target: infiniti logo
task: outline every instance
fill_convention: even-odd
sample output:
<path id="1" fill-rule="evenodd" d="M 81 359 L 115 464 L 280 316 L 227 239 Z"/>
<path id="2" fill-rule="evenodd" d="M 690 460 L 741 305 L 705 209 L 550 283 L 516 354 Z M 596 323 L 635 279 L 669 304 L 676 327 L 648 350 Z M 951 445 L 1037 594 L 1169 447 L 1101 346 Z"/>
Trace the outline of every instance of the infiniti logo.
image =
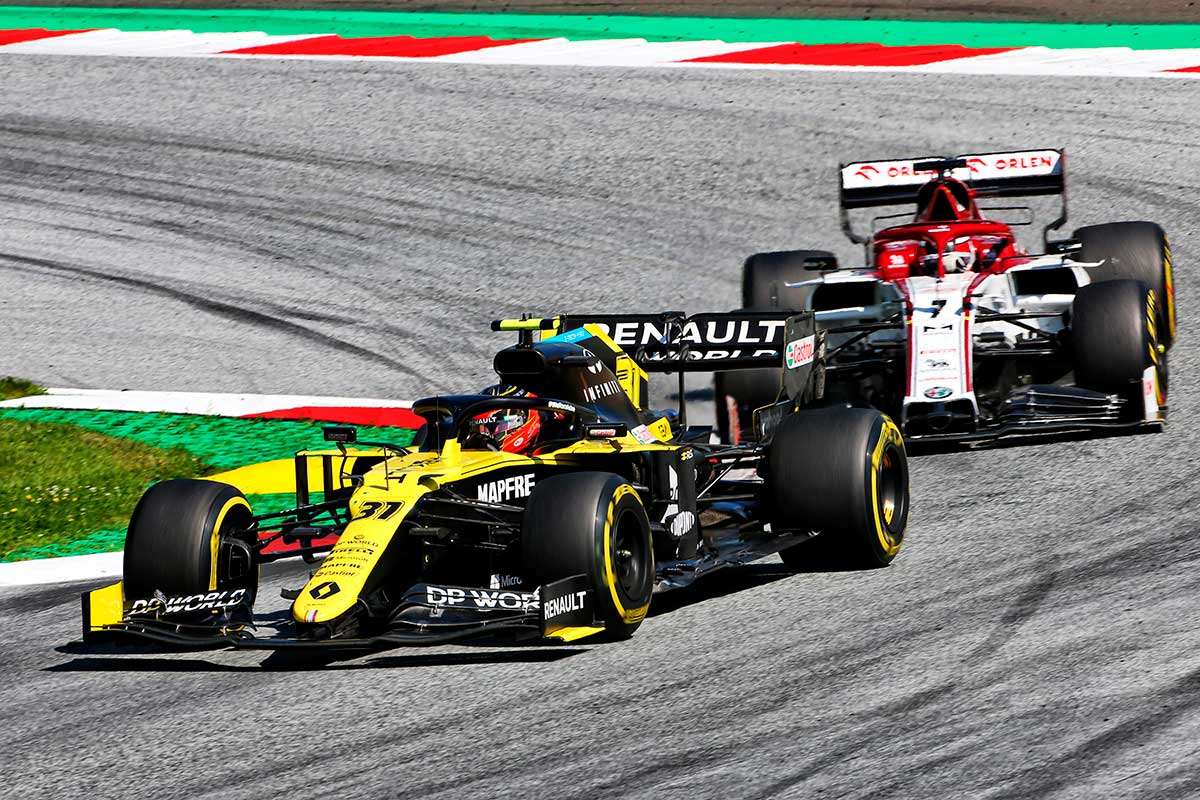
<path id="1" fill-rule="evenodd" d="M 590 373 L 596 374 L 600 373 L 603 368 L 603 363 L 595 355 L 595 354 L 585 348 L 581 348 L 586 355 L 592 359 L 587 368 Z"/>

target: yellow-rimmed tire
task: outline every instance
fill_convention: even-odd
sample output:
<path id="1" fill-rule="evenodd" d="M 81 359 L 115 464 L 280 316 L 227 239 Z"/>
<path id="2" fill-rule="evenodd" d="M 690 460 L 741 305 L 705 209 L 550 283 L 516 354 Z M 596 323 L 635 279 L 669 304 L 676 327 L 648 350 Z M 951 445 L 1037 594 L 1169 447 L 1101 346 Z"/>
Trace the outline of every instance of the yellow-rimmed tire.
<path id="1" fill-rule="evenodd" d="M 1070 325 L 1076 384 L 1084 388 L 1131 397 L 1140 397 L 1141 384 L 1145 371 L 1152 366 L 1155 370 L 1158 405 L 1165 406 L 1168 382 L 1168 356 L 1165 347 L 1160 347 L 1159 308 L 1157 293 L 1140 280 L 1111 280 L 1081 287 L 1073 300 Z"/>
<path id="2" fill-rule="evenodd" d="M 773 531 L 818 531 L 816 538 L 782 550 L 781 558 L 792 569 L 825 568 L 867 568 L 887 566 L 898 554 L 905 536 L 909 505 L 907 458 L 901 433 L 889 417 L 874 410 L 845 407 L 832 407 L 800 411 L 784 418 L 772 437 L 765 476 Z"/>
<path id="3" fill-rule="evenodd" d="M 619 475 L 600 472 L 578 472 L 552 476 L 537 483 L 529 499 L 522 528 L 522 557 L 527 576 L 541 585 L 575 575 L 588 576 L 598 616 L 604 621 L 607 634 L 616 638 L 626 638 L 638 628 L 649 610 L 655 575 L 653 550 L 648 515 L 636 490 Z"/>
<path id="4" fill-rule="evenodd" d="M 253 534 L 241 533 L 252 524 L 252 511 L 245 497 L 237 488 L 220 482 L 201 480 L 171 480 L 154 484 L 143 494 L 132 515 L 125 542 L 123 583 L 126 598 L 151 598 L 156 590 L 168 596 L 188 596 L 223 590 L 245 590 L 242 596 L 252 603 L 258 580 L 258 570 L 252 559 L 246 559 L 246 548 L 236 547 L 236 539 L 247 545 L 253 542 Z"/>
<path id="5" fill-rule="evenodd" d="M 1176 334 L 1176 314 L 1170 246 L 1167 235 L 1159 225 L 1145 221 L 1128 221 L 1089 226 L 1075 230 L 1073 237 L 1081 242 L 1083 246 L 1078 258 L 1086 262 L 1103 262 L 1101 266 L 1087 268 L 1093 283 L 1124 279 L 1140 281 L 1153 291 L 1156 299 L 1156 323 L 1158 342 L 1166 349 L 1172 348 Z"/>

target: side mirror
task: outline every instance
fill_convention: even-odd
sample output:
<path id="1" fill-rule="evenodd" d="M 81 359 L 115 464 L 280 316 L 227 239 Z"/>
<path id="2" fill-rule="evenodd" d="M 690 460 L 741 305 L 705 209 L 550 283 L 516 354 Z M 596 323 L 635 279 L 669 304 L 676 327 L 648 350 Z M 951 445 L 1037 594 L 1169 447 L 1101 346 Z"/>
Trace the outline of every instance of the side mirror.
<path id="1" fill-rule="evenodd" d="M 1054 254 L 1071 254 L 1080 252 L 1083 248 L 1083 244 L 1080 240 L 1074 239 L 1067 239 L 1047 243 L 1048 252 Z"/>
<path id="2" fill-rule="evenodd" d="M 838 269 L 838 264 L 835 256 L 807 256 L 802 263 L 802 268 L 807 271 L 833 271 Z"/>
<path id="3" fill-rule="evenodd" d="M 327 426 L 322 428 L 325 441 L 343 444 L 351 444 L 357 442 L 357 433 L 356 428 L 348 426 Z"/>

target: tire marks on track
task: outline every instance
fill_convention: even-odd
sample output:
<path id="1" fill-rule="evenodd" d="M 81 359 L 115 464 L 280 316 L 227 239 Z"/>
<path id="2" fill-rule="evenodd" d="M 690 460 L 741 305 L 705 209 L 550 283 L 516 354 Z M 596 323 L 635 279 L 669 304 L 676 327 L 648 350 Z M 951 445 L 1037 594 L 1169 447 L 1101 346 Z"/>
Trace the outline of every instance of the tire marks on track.
<path id="1" fill-rule="evenodd" d="M 116 284 L 150 294 L 155 294 L 184 303 L 205 312 L 237 322 L 276 331 L 317 344 L 322 347 L 350 354 L 416 379 L 435 388 L 441 384 L 393 359 L 345 340 L 281 318 L 240 306 L 207 298 L 148 280 L 113 274 L 63 263 L 0 252 L 0 262 L 6 262 L 20 269 L 36 268 L 49 273 Z"/>
<path id="2" fill-rule="evenodd" d="M 97 223 L 91 234 L 117 242 L 178 243 L 183 257 L 210 263 L 215 255 L 289 269 L 339 287 L 336 295 L 318 294 L 312 300 L 340 307 L 337 316 L 357 315 L 374 336 L 421 344 L 411 377 L 430 374 L 433 365 L 470 359 L 485 361 L 492 347 L 476 350 L 472 338 L 428 336 L 428 328 L 400 325 L 396 317 L 378 315 L 376 308 L 435 305 L 480 317 L 542 309 L 480 291 L 485 285 L 520 285 L 526 264 L 494 255 L 497 238 L 536 249 L 579 248 L 611 253 L 614 262 L 630 260 L 623 237 L 581 235 L 585 220 L 554 219 L 552 227 L 514 212 L 558 194 L 553 184 L 511 180 L 452 162 L 397 158 L 371 160 L 304 148 L 282 149 L 112 124 L 63 125 L 56 119 L 11 115 L 0 126 L 12 136 L 0 165 L 29 207 L 41 209 L 61 229 L 88 233 L 85 221 Z M 432 267 L 403 252 L 395 260 L 375 243 L 400 237 L 443 249 L 448 239 L 487 265 L 475 281 L 444 280 L 444 270 L 457 268 L 434 260 Z M 320 183 L 330 172 L 359 174 L 358 187 L 309 205 L 287 190 L 307 176 Z M 379 191 L 378 186 L 438 185 L 445 200 L 432 200 L 425 191 L 408 198 L 403 191 Z M 511 196 L 511 201 L 477 202 L 481 190 Z M 456 334 L 469 332 L 460 313 L 447 320 Z M 286 187 L 268 188 L 272 175 L 288 174 Z M 163 171 L 164 151 L 180 168 Z M 285 316 L 306 319 L 293 302 Z M 433 387 L 423 384 L 410 392 L 422 394 Z M 650 269 L 666 267 L 662 260 L 653 260 Z"/>
<path id="3" fill-rule="evenodd" d="M 1015 637 L 1019 635 L 1022 625 L 1027 622 L 1037 613 L 1038 609 L 1060 581 L 1060 570 L 1054 566 L 1058 559 L 1050 559 L 1048 564 L 1044 564 L 1034 576 L 999 616 L 992 631 L 986 638 L 967 653 L 964 660 L 968 666 L 977 666 L 987 661 Z"/>
<path id="4" fill-rule="evenodd" d="M 1050 762 L 1018 770 L 1016 774 L 988 795 L 996 797 L 1009 797 L 1016 793 L 1029 797 L 1049 797 L 1078 783 L 1111 755 L 1138 747 L 1158 733 L 1200 710 L 1200 669 L 1182 677 L 1160 691 L 1146 698 L 1147 704 L 1158 705 L 1158 709 L 1115 724 L 1066 751 Z"/>

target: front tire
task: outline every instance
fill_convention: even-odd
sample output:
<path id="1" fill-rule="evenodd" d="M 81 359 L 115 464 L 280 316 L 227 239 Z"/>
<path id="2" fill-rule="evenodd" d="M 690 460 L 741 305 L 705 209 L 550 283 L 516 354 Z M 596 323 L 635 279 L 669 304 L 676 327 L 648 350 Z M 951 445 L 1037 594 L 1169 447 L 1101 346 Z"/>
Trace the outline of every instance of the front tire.
<path id="1" fill-rule="evenodd" d="M 132 515 L 125 541 L 123 579 L 126 597 L 150 598 L 157 590 L 168 596 L 194 595 L 219 590 L 244 589 L 247 602 L 253 602 L 258 580 L 257 566 L 238 554 L 245 551 L 231 546 L 236 538 L 246 545 L 253 543 L 252 535 L 238 533 L 252 526 L 252 513 L 246 497 L 236 488 L 221 482 L 189 479 L 164 481 L 153 485 L 143 494 Z"/>
<path id="2" fill-rule="evenodd" d="M 784 419 L 775 433 L 769 449 L 767 479 L 773 530 L 819 530 L 818 537 L 784 549 L 779 555 L 792 570 L 817 566 L 841 569 L 883 567 L 897 556 L 906 532 L 909 504 L 907 459 L 901 432 L 888 416 L 873 410 L 847 407 L 830 407 L 793 413 Z"/>
<path id="3" fill-rule="evenodd" d="M 1141 282 L 1132 280 L 1113 280 L 1081 287 L 1073 301 L 1070 328 L 1075 360 L 1076 385 L 1087 389 L 1126 396 L 1137 392 L 1146 369 L 1153 366 L 1158 370 L 1159 406 L 1165 405 L 1167 378 L 1166 351 L 1161 352 L 1157 335 L 1157 300 L 1154 291 Z"/>
<path id="4" fill-rule="evenodd" d="M 1176 334 L 1176 315 L 1170 246 L 1166 233 L 1158 224 L 1144 221 L 1132 221 L 1089 226 L 1076 230 L 1072 235 L 1084 245 L 1079 258 L 1088 262 L 1104 261 L 1104 265 L 1087 270 L 1095 283 L 1124 279 L 1139 281 L 1155 292 L 1158 305 L 1156 318 L 1158 339 L 1168 349 L 1173 345 Z"/>
<path id="5" fill-rule="evenodd" d="M 522 529 L 523 558 L 527 575 L 541 585 L 575 575 L 587 575 L 598 615 L 603 620 L 607 633 L 615 638 L 626 638 L 634 633 L 647 615 L 656 576 L 649 520 L 638 492 L 619 475 L 601 472 L 577 472 L 554 476 L 538 482 L 529 498 Z"/>

